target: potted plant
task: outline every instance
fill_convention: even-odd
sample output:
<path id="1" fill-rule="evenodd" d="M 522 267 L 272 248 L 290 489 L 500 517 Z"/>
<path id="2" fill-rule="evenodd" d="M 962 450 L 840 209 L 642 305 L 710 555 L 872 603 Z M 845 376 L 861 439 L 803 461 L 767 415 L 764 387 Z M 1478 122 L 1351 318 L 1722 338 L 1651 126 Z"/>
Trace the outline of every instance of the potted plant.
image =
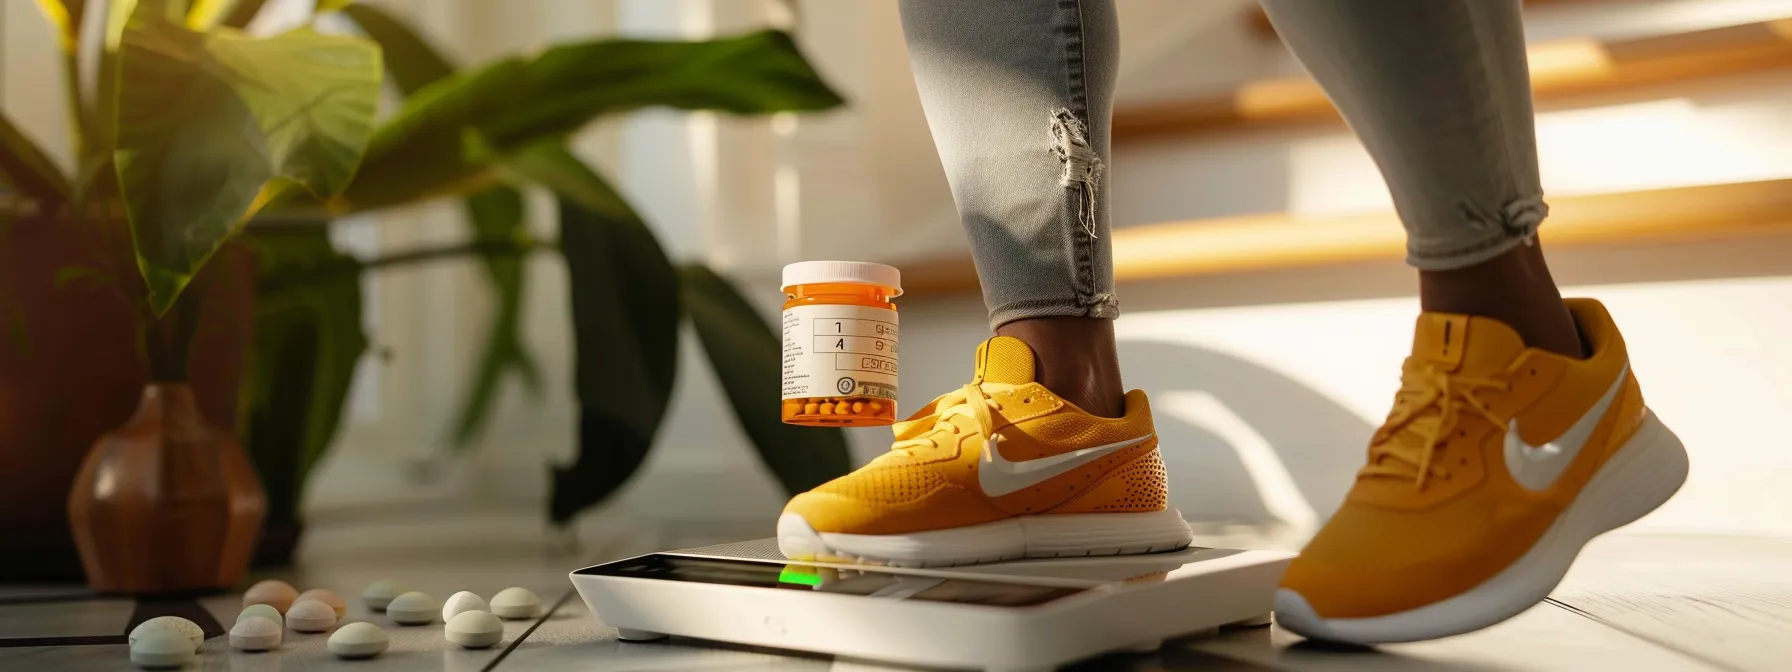
<path id="1" fill-rule="evenodd" d="M 233 432 L 219 429 L 201 408 L 191 384 L 191 353 L 199 335 L 230 325 L 205 319 L 216 290 L 198 300 L 186 290 L 244 222 L 268 204 L 299 193 L 330 199 L 346 188 L 372 132 L 382 70 L 378 46 L 362 38 L 322 35 L 307 27 L 261 39 L 187 20 L 183 2 L 112 2 L 92 104 L 83 97 L 79 69 L 68 68 L 69 105 L 79 164 L 75 176 L 62 176 L 10 123 L 5 124 L 3 170 L 28 231 L 14 254 L 54 252 L 57 238 L 43 234 L 44 227 L 68 227 L 81 261 L 54 269 L 55 290 L 81 286 L 113 294 L 128 317 L 108 324 L 111 337 L 133 338 L 148 375 L 135 411 L 123 425 L 97 438 L 65 492 L 68 522 L 89 584 L 104 592 L 148 593 L 221 588 L 243 577 L 265 510 L 263 491 Z M 40 4 L 62 34 L 66 63 L 75 62 L 86 3 L 53 0 Z M 18 342 L 32 343 L 37 314 L 15 320 Z M 70 376 L 69 387 L 105 393 L 104 382 Z M 9 454 L 41 447 L 8 444 Z M 240 284 L 229 289 L 246 298 L 248 289 Z M 62 313 L 88 306 L 62 303 Z"/>
<path id="2" fill-rule="evenodd" d="M 842 102 L 813 72 L 788 35 L 771 30 L 700 41 L 597 40 L 568 44 L 458 72 L 403 23 L 370 7 L 324 0 L 317 10 L 344 15 L 384 48 L 383 63 L 406 101 L 398 112 L 373 126 L 362 163 L 339 189 L 299 190 L 280 180 L 251 204 L 258 214 L 198 272 L 177 308 L 196 307 L 189 324 L 196 333 L 189 364 L 203 412 L 224 431 L 237 427 L 268 496 L 261 559 L 278 564 L 289 558 L 299 530 L 297 511 L 307 476 L 333 441 L 356 363 L 368 347 L 360 310 L 362 273 L 453 257 L 481 257 L 498 300 L 482 357 L 451 434 L 458 445 L 476 435 L 503 378 L 533 370 L 519 336 L 523 257 L 544 252 L 560 256 L 568 266 L 581 408 L 579 460 L 556 474 L 549 514 L 559 522 L 615 491 L 643 460 L 665 413 L 676 363 L 675 335 L 684 316 L 691 317 L 752 441 L 787 489 L 802 490 L 848 469 L 844 440 L 836 430 L 794 430 L 775 421 L 778 343 L 770 328 L 723 279 L 700 266 L 674 267 L 634 209 L 600 176 L 564 149 L 564 137 L 593 118 L 648 106 L 710 109 L 742 114 L 829 109 Z M 0 465 L 25 467 L 0 471 L 0 490 L 22 499 L 11 511 L 40 509 L 45 492 L 66 491 L 75 467 L 30 462 L 57 453 L 40 432 L 9 431 L 47 417 L 85 419 L 56 428 L 84 447 L 128 416 L 142 382 L 91 378 L 119 367 L 87 366 L 88 377 L 61 398 L 38 394 L 39 380 L 9 375 L 5 353 L 52 370 L 95 360 L 93 353 L 63 348 L 56 358 L 42 356 L 70 333 L 114 335 L 103 362 L 145 360 L 129 344 L 139 312 L 86 310 L 85 296 L 101 296 L 113 276 L 139 300 L 149 290 L 136 271 L 124 218 L 85 218 L 81 237 L 111 240 L 120 251 L 109 268 L 82 255 L 29 276 L 48 298 L 21 309 L 9 289 L 6 255 L 34 258 L 53 246 L 8 235 L 46 231 L 71 239 L 74 226 L 35 225 L 39 219 L 73 219 L 68 188 L 40 152 L 0 117 L 0 383 Z M 334 216 L 400 206 L 440 197 L 464 198 L 473 234 L 467 243 L 358 260 L 332 247 L 327 234 Z M 255 17 L 262 2 L 139 2 L 168 19 L 182 18 L 192 33 L 232 34 Z M 102 125 L 76 137 L 84 165 L 75 182 L 89 204 L 121 202 L 104 160 L 111 142 Z M 524 231 L 522 187 L 547 187 L 558 196 L 560 233 L 556 241 L 532 240 Z M 0 575 L 50 578 L 72 563 L 55 561 L 68 536 L 40 536 L 36 574 L 0 566 Z M 80 33 L 83 2 L 41 2 L 70 47 Z M 100 74 L 102 92 L 113 86 L 122 39 L 109 39 Z M 93 119 L 109 118 L 107 95 L 85 104 L 76 93 L 74 108 Z M 42 520 L 19 524 L 0 515 L 0 533 L 45 528 Z M 117 12 L 107 20 L 108 34 L 123 33 Z M 108 415 L 84 400 L 112 398 Z M 111 316 L 63 324 L 68 314 Z M 78 77 L 69 69 L 70 91 L 80 91 Z M 648 292 L 629 279 L 651 279 Z"/>
<path id="3" fill-rule="evenodd" d="M 462 198 L 470 229 L 469 242 L 441 248 L 401 251 L 376 259 L 358 260 L 333 249 L 322 226 L 252 227 L 250 239 L 260 258 L 257 331 L 246 401 L 247 441 L 259 464 L 291 465 L 278 475 L 262 472 L 271 492 L 270 527 L 297 529 L 297 509 L 306 478 L 334 438 L 356 363 L 368 346 L 360 312 L 359 275 L 409 264 L 473 255 L 481 259 L 497 302 L 480 359 L 450 435 L 457 446 L 476 437 L 505 376 L 515 376 L 532 386 L 534 366 L 520 338 L 523 257 L 534 253 L 557 254 L 567 266 L 577 368 L 575 385 L 581 408 L 577 462 L 555 471 L 548 515 L 559 523 L 614 493 L 644 461 L 666 412 L 675 373 L 679 324 L 689 316 L 749 438 L 786 489 L 801 491 L 847 471 L 850 463 L 841 432 L 782 426 L 776 410 L 781 347 L 771 328 L 725 280 L 701 265 L 674 266 L 639 215 L 597 171 L 566 151 L 564 137 L 594 118 L 655 105 L 750 114 L 831 109 L 843 102 L 813 71 L 788 34 L 769 30 L 695 41 L 603 39 L 556 45 L 532 56 L 508 56 L 466 71 L 455 67 L 406 23 L 369 5 L 349 3 L 341 12 L 382 47 L 390 80 L 405 97 L 405 106 L 376 132 L 361 170 L 344 194 L 329 204 L 337 213 L 376 210 L 446 196 Z M 546 187 L 557 196 L 558 240 L 534 240 L 524 228 L 525 206 L 521 188 Z M 280 563 L 292 552 L 290 546 L 271 550 L 267 560 Z"/>

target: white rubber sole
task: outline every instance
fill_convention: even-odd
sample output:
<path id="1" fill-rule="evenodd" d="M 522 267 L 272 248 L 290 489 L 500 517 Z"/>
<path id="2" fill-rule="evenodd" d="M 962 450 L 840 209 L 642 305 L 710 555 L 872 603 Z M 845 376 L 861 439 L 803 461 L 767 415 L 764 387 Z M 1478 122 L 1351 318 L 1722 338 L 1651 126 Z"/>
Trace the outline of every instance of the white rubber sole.
<path id="1" fill-rule="evenodd" d="M 780 517 L 777 536 L 781 552 L 789 559 L 811 561 L 836 561 L 918 568 L 976 564 L 1021 559 L 1136 554 L 1177 550 L 1190 546 L 1193 532 L 1175 509 L 1154 512 L 1039 515 L 1022 516 L 966 527 L 899 535 L 867 535 L 817 532 L 800 514 L 786 513 Z"/>
<path id="2" fill-rule="evenodd" d="M 1677 492 L 1688 474 L 1688 458 L 1682 442 L 1650 412 L 1635 435 L 1602 466 L 1577 497 L 1529 551 L 1502 572 L 1460 595 L 1409 611 L 1369 618 L 1327 619 L 1320 617 L 1300 594 L 1287 588 L 1279 589 L 1275 599 L 1275 620 L 1280 626 L 1308 638 L 1357 644 L 1376 644 L 1428 640 L 1475 631 L 1504 621 L 1538 604 L 1556 588 L 1585 544 L 1599 535 L 1632 522 L 1655 510 Z"/>

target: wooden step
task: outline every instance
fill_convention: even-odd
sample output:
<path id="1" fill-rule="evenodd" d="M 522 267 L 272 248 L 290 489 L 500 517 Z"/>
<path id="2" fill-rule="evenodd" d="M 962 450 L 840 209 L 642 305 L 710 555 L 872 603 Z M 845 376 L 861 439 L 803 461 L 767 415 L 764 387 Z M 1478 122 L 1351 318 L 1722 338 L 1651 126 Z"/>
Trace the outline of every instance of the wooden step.
<path id="1" fill-rule="evenodd" d="M 1683 33 L 1610 41 L 1581 38 L 1534 44 L 1529 53 L 1534 98 L 1541 102 L 1654 85 L 1677 83 L 1792 65 L 1792 22 L 1790 18 Z M 1111 134 L 1117 143 L 1155 138 L 1340 121 L 1337 113 L 1317 83 L 1305 76 L 1254 81 L 1221 95 L 1124 108 L 1115 112 Z"/>
<path id="2" fill-rule="evenodd" d="M 1405 233 L 1392 212 L 1314 218 L 1272 214 L 1161 223 L 1122 228 L 1113 232 L 1115 277 L 1118 283 L 1405 258 Z M 1543 226 L 1543 235 L 1551 248 L 1619 243 L 1674 243 L 1792 232 L 1792 179 L 1550 198 L 1551 214 Z M 902 264 L 906 294 L 911 298 L 978 291 L 977 276 L 968 256 Z"/>
<path id="3" fill-rule="evenodd" d="M 1259 5 L 1254 3 L 1246 13 L 1246 20 L 1252 32 L 1266 39 L 1278 39 L 1276 31 L 1268 16 Z M 1596 0 L 1523 0 L 1523 4 L 1527 7 L 1549 4 L 1564 4 L 1569 1 L 1590 2 Z"/>

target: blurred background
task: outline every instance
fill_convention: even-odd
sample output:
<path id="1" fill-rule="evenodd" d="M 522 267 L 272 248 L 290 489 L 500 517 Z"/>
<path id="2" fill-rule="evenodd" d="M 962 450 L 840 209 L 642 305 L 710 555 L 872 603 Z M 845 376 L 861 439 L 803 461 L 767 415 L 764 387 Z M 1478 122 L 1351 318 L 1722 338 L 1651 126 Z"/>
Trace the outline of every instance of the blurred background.
<path id="1" fill-rule="evenodd" d="M 1119 0 L 1123 43 L 1111 173 L 1114 237 L 1123 313 L 1118 325 L 1126 382 L 1156 399 L 1175 506 L 1210 535 L 1246 529 L 1295 546 L 1335 509 L 1394 390 L 1417 307 L 1413 272 L 1401 265 L 1401 232 L 1376 169 L 1247 0 Z M 1565 293 L 1602 298 L 1623 326 L 1650 403 L 1693 451 L 1693 474 L 1681 493 L 1637 530 L 1777 536 L 1792 534 L 1792 453 L 1775 429 L 1792 401 L 1792 224 L 1792 4 L 1784 0 L 1535 0 L 1528 9 L 1543 175 L 1553 214 L 1543 233 Z M 914 90 L 894 2 L 710 0 L 378 0 L 368 3 L 406 21 L 456 64 L 476 64 L 560 42 L 610 35 L 696 39 L 782 26 L 847 105 L 827 112 L 749 116 L 651 109 L 593 124 L 572 138 L 575 153 L 613 178 L 675 261 L 702 261 L 731 279 L 771 325 L 782 264 L 805 259 L 846 259 L 891 262 L 904 270 L 902 413 L 964 382 L 987 323 L 963 236 Z M 557 254 L 527 254 L 518 334 L 541 375 L 537 393 L 515 376 L 499 377 L 485 426 L 457 440 L 456 429 L 498 306 L 479 258 L 445 258 L 360 276 L 367 349 L 355 365 L 340 424 L 297 498 L 298 563 L 464 543 L 468 539 L 526 549 L 658 548 L 768 535 L 787 493 L 745 434 L 696 334 L 681 331 L 676 382 L 652 452 L 619 490 L 557 529 L 547 515 L 553 468 L 574 461 L 580 431 L 567 270 Z M 66 172 L 75 165 L 55 34 L 33 2 L 0 1 L 0 108 Z M 469 232 L 459 200 L 439 199 L 339 219 L 329 230 L 337 249 L 362 260 L 465 242 Z M 247 29 L 268 35 L 311 19 L 312 0 L 270 0 Z M 543 240 L 555 236 L 552 195 L 528 187 L 528 229 Z M 845 430 L 853 466 L 888 448 L 887 428 Z M 322 17 L 325 30 L 356 31 L 343 17 Z"/>

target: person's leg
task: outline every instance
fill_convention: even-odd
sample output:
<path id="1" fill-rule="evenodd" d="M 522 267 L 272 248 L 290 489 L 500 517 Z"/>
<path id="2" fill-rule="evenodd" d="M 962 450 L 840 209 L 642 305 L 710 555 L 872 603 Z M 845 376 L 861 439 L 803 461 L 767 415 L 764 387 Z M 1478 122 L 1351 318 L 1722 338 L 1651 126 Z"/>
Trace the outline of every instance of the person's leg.
<path id="1" fill-rule="evenodd" d="M 1105 179 L 1118 38 L 1113 0 L 903 0 L 901 13 L 914 73 L 928 120 L 970 243 L 995 333 L 1022 339 L 1038 354 L 1038 382 L 1091 413 L 1110 418 L 1123 413 L 1123 391 L 1111 323 L 1119 308 L 1114 294 Z"/>
<path id="2" fill-rule="evenodd" d="M 941 395 L 896 426 L 894 448 L 856 471 L 792 498 L 777 526 L 780 549 L 787 557 L 930 567 L 1014 559 L 1146 553 L 1184 548 L 1193 532 L 1169 503 L 1166 476 L 1145 392 L 1122 392 L 1111 321 L 1118 311 L 1113 293 L 1104 182 L 1117 36 L 1112 0 L 903 0 L 901 10 L 919 90 L 971 244 L 996 335 L 979 346 L 970 383 Z"/>
<path id="3" fill-rule="evenodd" d="M 1544 263 L 1535 233 L 1546 211 L 1541 197 L 1519 0 L 1263 0 L 1278 31 L 1325 89 L 1379 165 L 1409 236 L 1409 261 L 1420 269 L 1422 307 L 1392 412 L 1369 440 L 1368 459 L 1345 501 L 1284 571 L 1275 609 L 1279 625 L 1304 636 L 1366 644 L 1436 638 L 1485 628 L 1531 608 L 1552 592 L 1589 539 L 1648 514 L 1674 494 L 1688 473 L 1685 448 L 1646 406 L 1620 332 L 1597 300 L 1561 298 Z"/>
<path id="4" fill-rule="evenodd" d="M 1375 160 L 1390 189 L 1397 212 L 1408 231 L 1409 263 L 1420 270 L 1420 304 L 1426 311 L 1490 316 L 1514 327 L 1529 345 L 1564 354 L 1582 354 L 1581 342 L 1544 261 L 1536 230 L 1547 213 L 1540 184 L 1520 0 L 1263 0 L 1263 4 L 1279 34 L 1319 82 Z"/>

